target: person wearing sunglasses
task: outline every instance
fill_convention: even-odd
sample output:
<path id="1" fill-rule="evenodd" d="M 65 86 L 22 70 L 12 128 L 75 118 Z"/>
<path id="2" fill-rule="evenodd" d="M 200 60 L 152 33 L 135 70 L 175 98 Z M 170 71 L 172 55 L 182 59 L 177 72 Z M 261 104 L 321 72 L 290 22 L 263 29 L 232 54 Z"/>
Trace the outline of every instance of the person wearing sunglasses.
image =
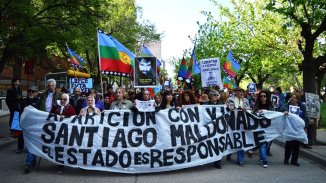
<path id="1" fill-rule="evenodd" d="M 253 113 L 258 113 L 258 114 L 263 112 L 263 110 L 267 110 L 274 111 L 274 109 L 273 102 L 269 99 L 271 99 L 271 95 L 269 91 L 265 90 L 258 92 L 258 97 L 253 108 Z M 262 165 L 264 168 L 268 168 L 267 159 L 267 154 L 271 155 L 269 150 L 272 143 L 272 141 L 268 142 L 264 142 L 260 144 L 259 145 L 259 151 L 260 157 L 262 161 Z"/>

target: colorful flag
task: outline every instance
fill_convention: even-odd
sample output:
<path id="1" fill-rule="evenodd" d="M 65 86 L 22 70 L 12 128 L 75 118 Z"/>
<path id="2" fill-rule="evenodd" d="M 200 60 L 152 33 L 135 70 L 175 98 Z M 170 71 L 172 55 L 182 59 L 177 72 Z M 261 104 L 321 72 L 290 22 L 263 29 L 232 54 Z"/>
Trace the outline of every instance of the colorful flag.
<path id="1" fill-rule="evenodd" d="M 199 66 L 197 62 L 196 57 L 195 51 L 196 47 L 194 47 L 190 60 L 188 69 L 186 78 L 190 78 L 192 76 L 200 73 L 201 72 Z"/>
<path id="2" fill-rule="evenodd" d="M 141 56 L 146 57 L 152 57 L 154 56 L 150 50 L 146 45 L 142 45 L 141 52 Z M 159 73 L 160 71 L 161 61 L 158 59 L 157 58 L 156 64 L 158 72 Z"/>
<path id="3" fill-rule="evenodd" d="M 159 93 L 161 89 L 159 88 L 161 87 L 156 86 L 158 87 L 152 88 L 148 88 L 146 89 L 150 92 L 150 96 L 153 97 Z"/>
<path id="4" fill-rule="evenodd" d="M 178 77 L 177 75 L 178 80 L 184 80 L 186 78 L 187 74 L 187 64 L 184 58 L 182 58 L 182 59 L 178 73 Z"/>
<path id="5" fill-rule="evenodd" d="M 86 62 L 78 55 L 74 52 L 67 46 L 68 50 L 68 53 L 70 58 L 70 62 L 75 65 L 82 66 L 86 66 Z"/>
<path id="6" fill-rule="evenodd" d="M 224 67 L 224 70 L 230 77 L 235 78 L 238 73 L 240 70 L 240 65 L 236 62 L 234 58 L 233 59 L 232 51 L 230 51 L 227 56 L 228 60 L 224 62 L 223 69 Z"/>
<path id="7" fill-rule="evenodd" d="M 135 56 L 135 55 L 119 42 L 111 36 L 107 35 L 103 32 L 102 31 L 98 31 L 98 45 L 99 53 L 100 71 L 105 73 L 108 74 L 112 75 L 131 76 L 133 64 Z"/>
<path id="8" fill-rule="evenodd" d="M 237 87 L 233 80 L 229 79 L 228 77 L 224 77 L 223 80 L 223 85 L 224 87 L 229 89 L 232 90 L 236 89 Z"/>

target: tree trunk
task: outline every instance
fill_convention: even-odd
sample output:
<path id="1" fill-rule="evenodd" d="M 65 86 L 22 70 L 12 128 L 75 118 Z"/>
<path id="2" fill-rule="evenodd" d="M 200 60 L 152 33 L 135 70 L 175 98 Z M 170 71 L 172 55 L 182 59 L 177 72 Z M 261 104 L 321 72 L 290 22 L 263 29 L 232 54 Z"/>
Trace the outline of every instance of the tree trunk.
<path id="1" fill-rule="evenodd" d="M 303 88 L 304 92 L 312 93 L 316 93 L 316 76 L 314 71 L 314 67 L 312 61 L 312 59 L 308 61 L 308 60 L 305 59 L 302 63 L 303 79 Z"/>
<path id="2" fill-rule="evenodd" d="M 2 56 L 0 63 L 0 74 L 1 74 L 5 67 L 7 63 L 10 59 L 11 56 L 8 46 L 6 46 L 3 51 Z"/>
<path id="3" fill-rule="evenodd" d="M 13 77 L 16 78 L 21 78 L 21 74 L 22 66 L 23 61 L 21 57 L 17 56 L 16 56 L 14 61 L 13 70 Z"/>

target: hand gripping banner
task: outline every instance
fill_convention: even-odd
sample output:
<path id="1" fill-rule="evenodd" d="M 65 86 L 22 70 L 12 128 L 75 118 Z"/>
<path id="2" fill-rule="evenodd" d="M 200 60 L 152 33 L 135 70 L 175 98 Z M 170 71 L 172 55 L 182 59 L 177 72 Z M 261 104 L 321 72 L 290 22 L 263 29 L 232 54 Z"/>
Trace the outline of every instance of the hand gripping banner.
<path id="1" fill-rule="evenodd" d="M 236 110 L 228 113 L 224 105 L 208 106 L 193 105 L 178 109 L 173 108 L 154 112 L 132 112 L 128 110 L 120 111 L 111 110 L 102 112 L 101 115 L 74 116 L 60 120 L 59 116 L 40 111 L 30 106 L 26 107 L 21 117 L 21 126 L 23 130 L 24 138 L 27 147 L 30 152 L 54 163 L 72 167 L 77 167 L 85 169 L 127 173 L 144 173 L 168 171 L 197 166 L 217 161 L 226 155 L 241 149 L 246 150 L 253 148 L 263 142 L 279 138 L 283 140 L 296 140 L 307 143 L 307 139 L 304 129 L 304 121 L 299 117 L 293 114 L 285 115 L 279 112 L 263 111 L 263 116 L 257 117 L 249 111 Z"/>

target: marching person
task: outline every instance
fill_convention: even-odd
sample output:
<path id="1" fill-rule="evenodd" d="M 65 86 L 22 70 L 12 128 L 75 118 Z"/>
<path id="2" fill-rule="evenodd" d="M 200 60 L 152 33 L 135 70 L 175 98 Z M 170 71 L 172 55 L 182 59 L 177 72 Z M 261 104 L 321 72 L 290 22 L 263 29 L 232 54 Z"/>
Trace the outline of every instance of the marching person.
<path id="1" fill-rule="evenodd" d="M 110 108 L 112 110 L 130 110 L 133 106 L 132 102 L 129 100 L 125 99 L 125 95 L 123 94 L 125 93 L 124 89 L 120 88 L 117 88 L 115 92 L 115 100 L 111 103 Z"/>
<path id="2" fill-rule="evenodd" d="M 7 90 L 6 98 L 5 100 L 7 105 L 9 109 L 10 114 L 9 123 L 9 129 L 11 129 L 11 126 L 13 119 L 15 111 L 20 111 L 20 107 L 22 99 L 23 99 L 21 87 L 20 89 L 20 80 L 17 78 L 13 78 L 11 82 L 12 87 Z M 14 135 L 13 132 L 15 131 L 11 130 L 12 135 Z"/>
<path id="3" fill-rule="evenodd" d="M 87 96 L 86 100 L 87 106 L 81 109 L 80 111 L 80 115 L 93 114 L 101 114 L 101 110 L 100 109 L 96 107 L 95 103 L 95 99 L 92 95 L 88 95 L 90 96 Z"/>
<path id="4" fill-rule="evenodd" d="M 234 96 L 229 97 L 226 102 L 227 108 L 232 111 L 232 110 L 237 109 L 241 109 L 245 111 L 246 110 L 250 110 L 250 106 L 249 101 L 245 98 L 244 97 L 245 92 L 241 87 L 240 89 L 239 87 L 234 90 Z M 240 150 L 238 151 L 237 152 L 237 164 L 241 166 L 245 165 L 244 164 L 244 154 L 245 156 L 244 150 Z"/>
<path id="5" fill-rule="evenodd" d="M 36 108 L 36 109 L 40 109 L 40 99 L 38 96 L 38 92 L 39 92 L 37 87 L 36 86 L 31 86 L 27 92 L 27 96 L 23 101 L 22 109 L 30 105 Z M 35 165 L 36 163 L 36 156 L 33 154 L 27 149 L 27 154 L 26 158 L 25 169 L 24 168 L 25 173 L 30 173 L 31 169 L 31 167 Z M 20 144 L 19 142 L 17 143 Z M 23 148 L 23 143 L 22 146 Z M 19 141 L 19 139 L 17 140 Z"/>
<path id="6" fill-rule="evenodd" d="M 261 113 L 263 109 L 264 110 L 267 110 L 274 111 L 274 109 L 273 102 L 270 100 L 271 96 L 269 91 L 268 91 L 263 90 L 258 93 L 258 99 L 257 99 L 253 108 L 253 113 Z M 259 145 L 259 151 L 260 157 L 262 161 L 262 165 L 264 168 L 268 168 L 267 160 L 267 156 L 268 148 L 272 142 L 272 141 L 268 142 L 264 142 L 260 144 Z"/>
<path id="7" fill-rule="evenodd" d="M 52 111 L 51 110 L 53 105 L 56 105 L 56 101 L 60 99 L 60 94 L 55 90 L 56 88 L 56 81 L 53 79 L 48 79 L 47 82 L 47 90 L 41 94 L 40 99 L 41 100 L 40 105 L 40 110 L 48 112 Z"/>
<path id="8" fill-rule="evenodd" d="M 69 95 L 64 93 L 65 94 L 61 94 L 60 101 L 58 104 L 52 106 L 50 113 L 59 115 L 61 120 L 65 118 L 68 118 L 74 115 L 76 115 L 75 111 L 72 105 L 70 104 L 69 103 Z M 59 165 L 57 171 L 57 173 L 62 173 L 63 171 L 64 165 Z"/>
<path id="9" fill-rule="evenodd" d="M 290 112 L 300 116 L 306 123 L 305 116 L 305 106 L 300 103 L 300 93 L 298 92 L 294 92 L 290 94 L 290 98 L 288 103 L 285 104 L 281 107 L 280 112 L 283 112 L 285 116 L 286 115 Z M 285 147 L 284 164 L 289 164 L 289 160 L 291 156 L 291 164 L 295 166 L 300 166 L 299 162 L 298 164 L 298 160 L 300 148 L 301 141 L 291 140 L 293 141 L 286 141 Z M 289 108 L 292 106 L 297 107 L 299 107 L 299 110 L 293 111 Z"/>

